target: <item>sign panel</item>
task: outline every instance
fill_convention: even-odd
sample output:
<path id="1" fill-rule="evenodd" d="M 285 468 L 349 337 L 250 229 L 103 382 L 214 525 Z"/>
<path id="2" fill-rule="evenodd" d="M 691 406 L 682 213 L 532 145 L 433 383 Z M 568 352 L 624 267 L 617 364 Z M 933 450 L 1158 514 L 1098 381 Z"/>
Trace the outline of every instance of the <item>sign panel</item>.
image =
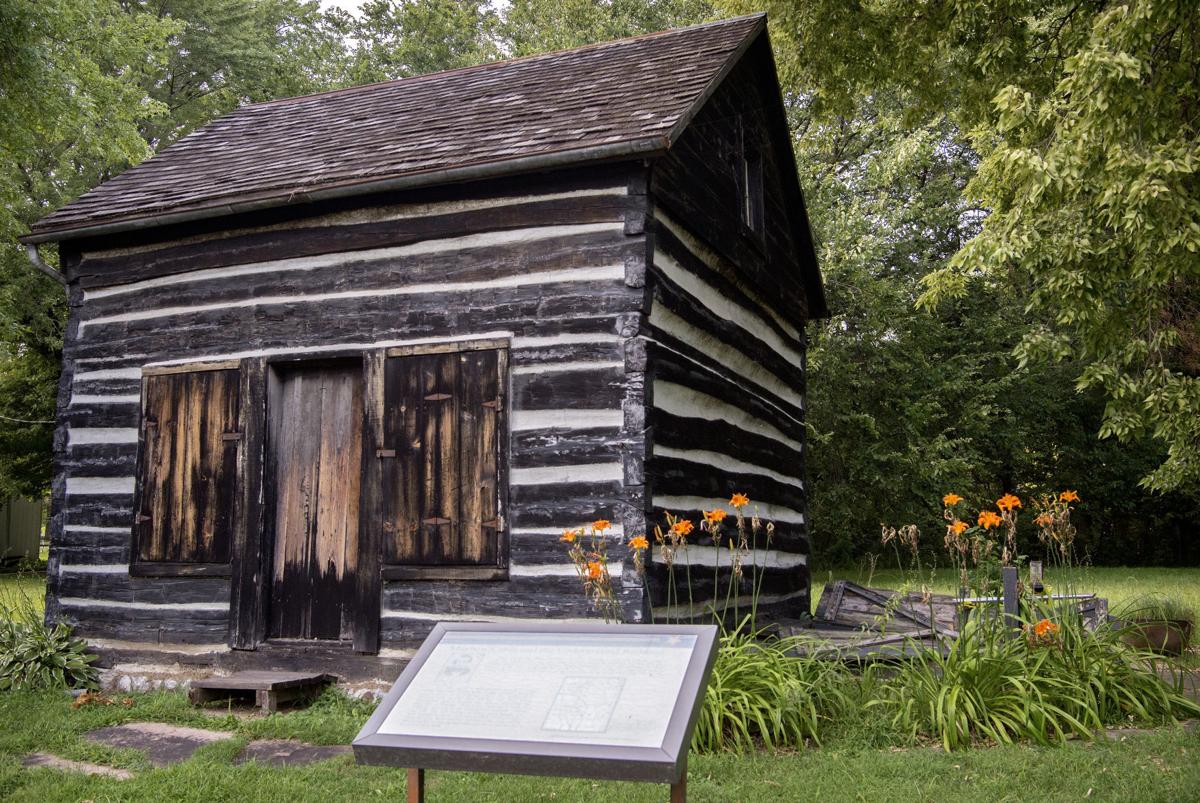
<path id="1" fill-rule="evenodd" d="M 678 779 L 715 652 L 715 626 L 616 625 L 535 622 L 508 624 L 439 623 L 355 741 L 355 754 L 361 762 L 438 769 L 462 769 L 674 782 Z"/>

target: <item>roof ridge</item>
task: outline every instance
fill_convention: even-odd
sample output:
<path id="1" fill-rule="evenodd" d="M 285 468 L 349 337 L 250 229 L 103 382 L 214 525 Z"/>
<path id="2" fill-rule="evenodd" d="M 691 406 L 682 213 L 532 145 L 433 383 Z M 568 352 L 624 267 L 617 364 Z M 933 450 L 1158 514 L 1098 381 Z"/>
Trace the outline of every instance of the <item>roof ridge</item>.
<path id="1" fill-rule="evenodd" d="M 428 73 L 326 90 L 318 92 L 245 104 L 234 109 L 221 117 L 228 117 L 246 110 L 297 103 L 311 99 L 344 94 L 353 94 L 395 85 L 420 82 L 450 75 L 484 71 L 520 63 L 550 58 L 569 53 L 578 53 L 604 49 L 637 41 L 677 35 L 703 29 L 766 18 L 765 11 L 710 21 L 689 26 L 641 34 L 574 47 L 516 57 Z"/>

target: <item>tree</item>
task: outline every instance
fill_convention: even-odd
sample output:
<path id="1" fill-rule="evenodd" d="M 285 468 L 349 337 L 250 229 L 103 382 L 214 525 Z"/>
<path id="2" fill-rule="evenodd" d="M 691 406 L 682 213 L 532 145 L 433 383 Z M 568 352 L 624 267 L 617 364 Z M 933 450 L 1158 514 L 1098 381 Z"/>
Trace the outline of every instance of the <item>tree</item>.
<path id="1" fill-rule="evenodd" d="M 494 36 L 499 16 L 487 0 L 369 0 L 363 7 L 354 28 L 357 45 L 352 73 L 354 83 L 386 80 L 470 66 L 499 58 L 500 52 Z"/>
<path id="2" fill-rule="evenodd" d="M 1200 155 L 1195 110 L 1200 102 L 1200 7 L 1189 0 L 1070 1 L 1040 0 L 902 3 L 830 0 L 795 3 L 779 0 L 767 3 L 791 80 L 811 92 L 814 113 L 825 120 L 847 112 L 858 100 L 890 89 L 907 93 L 910 125 L 949 118 L 980 156 L 979 168 L 964 193 L 988 212 L 980 232 L 925 281 L 921 303 L 930 308 L 965 295 L 978 275 L 992 276 L 1028 309 L 1033 325 L 1014 349 L 1022 364 L 1048 360 L 1077 360 L 1079 389 L 1101 388 L 1107 400 L 1100 432 L 1132 441 L 1149 432 L 1166 446 L 1165 460 L 1143 480 L 1155 489 L 1200 488 L 1200 196 L 1196 177 Z"/>
<path id="3" fill-rule="evenodd" d="M 571 48 L 583 45 L 699 23 L 713 15 L 712 3 L 705 0 L 552 0 L 512 0 L 501 27 L 507 53 L 516 56 Z"/>

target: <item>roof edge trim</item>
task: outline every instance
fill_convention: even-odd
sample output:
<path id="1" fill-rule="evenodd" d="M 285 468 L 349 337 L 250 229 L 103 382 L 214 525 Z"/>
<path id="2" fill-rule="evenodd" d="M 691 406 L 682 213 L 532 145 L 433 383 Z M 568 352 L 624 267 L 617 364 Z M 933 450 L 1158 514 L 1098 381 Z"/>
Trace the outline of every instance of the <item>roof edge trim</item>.
<path id="1" fill-rule="evenodd" d="M 244 202 L 222 203 L 179 211 L 133 217 L 80 226 L 68 226 L 30 233 L 17 238 L 22 244 L 32 245 L 149 229 L 242 213 L 369 194 L 486 179 L 559 167 L 626 158 L 650 157 L 666 151 L 671 141 L 660 135 L 587 147 L 552 151 L 500 161 L 493 161 L 321 187 L 310 191 L 295 189 Z"/>
<path id="2" fill-rule="evenodd" d="M 745 55 L 751 46 L 767 28 L 766 13 L 759 13 L 737 18 L 743 20 L 758 18 L 755 26 L 729 55 L 719 71 L 711 79 L 689 108 L 679 118 L 668 133 L 667 138 L 671 144 L 674 144 Z"/>

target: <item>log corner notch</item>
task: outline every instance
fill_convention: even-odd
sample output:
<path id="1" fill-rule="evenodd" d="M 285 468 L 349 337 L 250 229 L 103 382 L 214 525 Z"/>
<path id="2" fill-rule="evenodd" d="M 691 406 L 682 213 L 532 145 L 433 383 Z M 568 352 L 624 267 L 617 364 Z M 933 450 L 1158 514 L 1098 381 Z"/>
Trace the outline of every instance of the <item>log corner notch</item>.
<path id="1" fill-rule="evenodd" d="M 363 654 L 421 640 L 437 618 L 574 618 L 594 615 L 568 573 L 558 536 L 566 528 L 606 517 L 613 522 L 613 563 L 624 563 L 621 604 L 637 610 L 645 596 L 623 546 L 666 508 L 681 514 L 748 493 L 778 527 L 767 568 L 772 605 L 808 606 L 807 532 L 801 467 L 803 458 L 803 333 L 787 312 L 819 306 L 783 265 L 814 271 L 773 142 L 787 139 L 762 16 L 233 112 L 256 115 L 255 126 L 208 126 L 150 161 L 162 168 L 133 171 L 50 215 L 25 242 L 61 241 L 73 300 L 64 353 L 53 555 L 62 569 L 51 607 L 71 617 L 82 634 L 129 640 L 150 631 L 165 640 L 226 644 L 261 659 L 305 625 L 279 618 L 299 595 L 324 593 L 325 571 L 276 585 L 278 568 L 311 546 L 315 555 L 325 527 L 348 533 L 350 524 L 327 512 L 357 510 L 357 551 L 334 562 L 342 627 L 324 623 L 323 640 Z M 290 519 L 288 494 L 327 502 L 320 489 L 338 486 L 324 469 L 327 443 L 359 443 L 361 487 L 357 502 Z M 361 379 L 362 415 L 336 415 L 322 408 L 335 389 L 300 392 L 335 362 Z M 333 175 L 289 146 L 298 135 L 338 142 L 353 176 Z M 447 114 L 463 126 L 454 149 L 416 136 L 396 142 L 402 124 Z M 171 408 L 160 387 L 195 383 L 194 374 L 229 371 L 220 388 Z M 537 114 L 512 116 L 496 105 L 488 87 L 519 80 Z M 757 137 L 762 170 L 728 162 L 725 146 Z M 358 425 L 360 440 L 305 438 L 305 426 L 331 431 Z M 647 79 L 617 92 L 594 77 L 643 71 Z M 195 483 L 162 480 L 172 474 L 168 452 L 198 474 Z M 581 94 L 603 113 L 606 131 L 577 115 Z M 724 121 L 741 94 L 774 111 L 737 110 L 736 129 Z M 279 171 L 320 178 L 279 194 Z M 347 112 L 373 121 L 349 138 L 338 128 Z M 213 495 L 230 499 L 230 517 L 210 516 Z M 184 445 L 170 420 L 204 430 Z M 304 401 L 280 422 L 281 392 Z M 249 151 L 269 156 L 250 162 L 213 155 Z M 305 485 L 305 465 L 326 481 Z"/>

